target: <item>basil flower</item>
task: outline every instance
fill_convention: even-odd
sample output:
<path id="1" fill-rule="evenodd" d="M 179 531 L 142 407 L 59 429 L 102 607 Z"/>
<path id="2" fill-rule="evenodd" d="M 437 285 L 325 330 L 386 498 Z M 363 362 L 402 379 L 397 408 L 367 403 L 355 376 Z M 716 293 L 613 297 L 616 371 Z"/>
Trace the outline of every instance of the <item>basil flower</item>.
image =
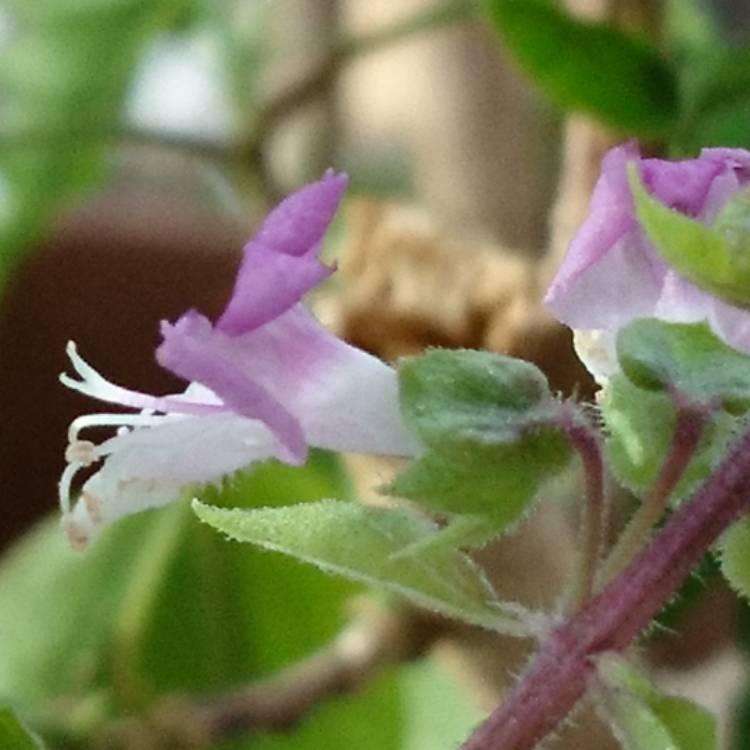
<path id="1" fill-rule="evenodd" d="M 61 381 L 67 386 L 93 398 L 133 409 L 130 413 L 93 414 L 77 417 L 70 426 L 65 468 L 58 487 L 64 527 L 73 545 L 82 548 L 100 527 L 123 516 L 177 500 L 190 485 L 220 480 L 223 476 L 257 461 L 274 458 L 293 465 L 304 464 L 310 446 L 338 451 L 410 456 L 420 451 L 418 441 L 407 431 L 399 412 L 396 371 L 374 357 L 342 341 L 320 324 L 301 302 L 302 296 L 336 270 L 319 261 L 322 239 L 343 195 L 348 178 L 328 172 L 320 181 L 307 185 L 281 202 L 267 217 L 254 237 L 246 246 L 232 297 L 216 324 L 192 309 L 173 323 L 161 322 L 162 342 L 155 352 L 158 363 L 190 384 L 182 393 L 154 396 L 126 389 L 107 381 L 80 357 L 71 341 L 67 350 L 78 379 L 62 374 Z M 116 429 L 113 435 L 99 444 L 80 438 L 83 431 L 104 426 Z M 76 503 L 71 489 L 77 472 L 89 466 L 99 466 L 83 485 Z"/>
<path id="2" fill-rule="evenodd" d="M 614 347 L 616 332 L 634 318 L 650 317 L 670 322 L 692 323 L 706 321 L 716 336 L 737 350 L 750 353 L 750 312 L 714 295 L 690 281 L 665 262 L 652 244 L 638 220 L 628 179 L 628 164 L 635 164 L 646 190 L 665 206 L 703 224 L 712 225 L 729 200 L 750 184 L 750 153 L 742 149 L 705 148 L 697 159 L 673 161 L 641 157 L 636 144 L 631 142 L 612 149 L 603 159 L 600 177 L 593 192 L 588 216 L 570 244 L 567 254 L 545 297 L 545 304 L 555 317 L 574 329 L 574 341 L 578 355 L 601 385 L 618 370 Z"/>

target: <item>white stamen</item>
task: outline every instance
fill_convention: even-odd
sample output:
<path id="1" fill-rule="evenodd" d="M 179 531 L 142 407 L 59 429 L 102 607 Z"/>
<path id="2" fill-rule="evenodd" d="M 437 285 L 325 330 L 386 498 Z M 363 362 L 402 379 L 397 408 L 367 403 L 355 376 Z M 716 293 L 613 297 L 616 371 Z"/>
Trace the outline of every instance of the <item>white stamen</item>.
<path id="1" fill-rule="evenodd" d="M 59 503 L 64 518 L 71 513 L 71 501 L 70 494 L 73 479 L 80 469 L 85 468 L 83 464 L 76 462 L 67 465 L 62 474 L 58 486 L 58 493 Z"/>
<path id="2" fill-rule="evenodd" d="M 92 427 L 114 427 L 131 426 L 135 427 L 150 426 L 158 424 L 169 417 L 165 415 L 158 415 L 151 413 L 128 414 L 122 413 L 103 413 L 83 415 L 74 419 L 69 428 L 68 439 L 71 444 L 77 441 L 81 431 Z"/>

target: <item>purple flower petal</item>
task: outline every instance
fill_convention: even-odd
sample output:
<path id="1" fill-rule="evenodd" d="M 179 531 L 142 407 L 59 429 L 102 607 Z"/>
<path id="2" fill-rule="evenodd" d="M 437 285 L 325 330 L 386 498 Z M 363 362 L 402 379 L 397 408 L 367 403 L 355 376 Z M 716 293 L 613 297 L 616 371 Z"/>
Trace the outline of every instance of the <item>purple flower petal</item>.
<path id="1" fill-rule="evenodd" d="M 298 302 L 310 290 L 332 273 L 334 269 L 326 266 L 319 261 L 318 257 L 323 237 L 336 211 L 347 184 L 347 177 L 329 172 L 319 181 L 306 186 L 286 198 L 268 215 L 254 238 L 245 246 L 243 259 L 232 298 L 217 324 L 218 328 L 226 333 L 235 335 L 254 329 L 273 319 Z"/>
<path id="2" fill-rule="evenodd" d="M 156 351 L 157 359 L 162 366 L 188 381 L 198 381 L 220 397 L 225 405 L 238 414 L 250 419 L 262 421 L 275 435 L 286 449 L 285 460 L 291 463 L 303 463 L 307 455 L 307 444 L 298 419 L 294 416 L 262 386 L 237 367 L 228 355 L 227 339 L 226 335 L 213 329 L 209 321 L 197 313 L 192 311 L 185 314 L 173 325 L 166 322 L 162 323 L 163 342 Z"/>
<path id="3" fill-rule="evenodd" d="M 546 295 L 545 302 L 556 317 L 574 328 L 590 332 L 601 331 L 613 336 L 620 327 L 636 317 L 657 317 L 664 320 L 681 322 L 708 320 L 717 335 L 736 348 L 750 350 L 750 314 L 713 297 L 667 267 L 638 224 L 627 180 L 627 163 L 637 160 L 643 181 L 651 194 L 671 208 L 704 222 L 712 222 L 727 200 L 750 180 L 750 153 L 737 149 L 704 149 L 699 159 L 671 162 L 658 159 L 640 159 L 636 147 L 631 143 L 611 150 L 603 160 L 601 176 L 595 188 L 588 217 L 572 241 L 565 259 Z"/>
<path id="4" fill-rule="evenodd" d="M 199 381 L 208 387 L 234 410 L 263 420 L 286 445 L 290 439 L 283 428 L 274 427 L 260 412 L 257 400 L 243 413 L 236 406 L 249 384 L 255 385 L 252 394 L 262 394 L 269 403 L 298 418 L 297 425 L 308 444 L 340 451 L 402 455 L 413 455 L 418 448 L 417 442 L 405 428 L 398 407 L 398 385 L 395 371 L 376 358 L 340 340 L 318 322 L 303 306 L 298 304 L 274 320 L 255 330 L 236 336 L 211 328 L 206 320 L 193 315 L 178 322 L 179 334 L 165 325 L 165 341 L 158 351 L 159 362 L 181 376 Z M 202 352 L 201 362 L 210 362 L 222 371 L 221 376 L 211 371 L 211 382 L 194 365 L 197 350 Z"/>

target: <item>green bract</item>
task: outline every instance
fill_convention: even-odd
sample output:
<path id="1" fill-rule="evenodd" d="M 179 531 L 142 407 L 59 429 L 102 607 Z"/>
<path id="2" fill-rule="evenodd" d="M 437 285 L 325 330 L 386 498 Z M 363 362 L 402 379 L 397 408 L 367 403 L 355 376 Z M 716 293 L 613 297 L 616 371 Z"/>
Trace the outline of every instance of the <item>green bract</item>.
<path id="1" fill-rule="evenodd" d="M 750 233 L 747 226 L 747 196 L 741 192 L 727 202 L 712 228 L 667 207 L 648 193 L 642 183 L 635 164 L 629 166 L 628 174 L 638 217 L 652 244 L 667 263 L 692 282 L 708 291 L 737 305 L 747 307 L 750 303 Z"/>
<path id="2" fill-rule="evenodd" d="M 467 534 L 461 541 L 468 544 L 481 543 L 521 516 L 545 480 L 566 465 L 571 450 L 559 427 L 565 406 L 553 397 L 541 372 L 528 362 L 486 352 L 463 350 L 436 350 L 404 362 L 399 368 L 403 414 L 428 449 L 427 454 L 410 465 L 387 487 L 386 492 L 414 500 L 445 514 L 472 517 L 477 523 L 462 525 Z M 453 542 L 458 544 L 460 535 L 454 535 Z"/>
<path id="3" fill-rule="evenodd" d="M 625 375 L 638 387 L 648 390 L 676 392 L 693 403 L 720 407 L 733 414 L 742 414 L 750 408 L 750 356 L 738 352 L 717 339 L 705 323 L 686 324 L 670 323 L 654 319 L 639 319 L 630 323 L 619 331 L 616 344 L 618 359 Z"/>
<path id="4" fill-rule="evenodd" d="M 403 548 L 419 543 L 436 531 L 433 523 L 409 510 L 369 507 L 353 503 L 328 500 L 321 502 L 277 508 L 262 508 L 254 510 L 222 509 L 195 502 L 193 507 L 200 519 L 234 539 L 290 555 L 317 566 L 323 570 L 390 590 L 406 597 L 419 605 L 480 626 L 505 632 L 518 632 L 518 621 L 503 611 L 492 588 L 479 567 L 457 550 L 431 548 L 421 555 L 398 555 Z"/>
<path id="5" fill-rule="evenodd" d="M 610 464 L 620 482 L 636 494 L 641 494 L 654 484 L 671 444 L 676 416 L 675 405 L 671 398 L 663 393 L 638 388 L 623 375 L 617 375 L 609 381 L 601 407 L 607 430 L 606 448 Z M 701 443 L 672 495 L 673 501 L 684 498 L 710 475 L 712 469 L 735 434 L 737 420 L 724 412 L 718 412 L 705 427 Z"/>
<path id="6" fill-rule="evenodd" d="M 631 665 L 614 655 L 607 655 L 599 663 L 599 673 L 604 683 L 603 706 L 613 726 L 613 731 L 623 745 L 624 750 L 714 750 L 718 747 L 716 720 L 708 711 L 685 699 L 664 695 Z"/>

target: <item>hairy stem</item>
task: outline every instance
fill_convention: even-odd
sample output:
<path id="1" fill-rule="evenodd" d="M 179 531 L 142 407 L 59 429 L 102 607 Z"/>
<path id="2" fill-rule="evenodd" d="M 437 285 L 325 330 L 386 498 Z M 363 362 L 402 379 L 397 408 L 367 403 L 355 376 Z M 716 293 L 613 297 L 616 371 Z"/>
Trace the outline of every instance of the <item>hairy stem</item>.
<path id="1" fill-rule="evenodd" d="M 582 514 L 580 551 L 571 602 L 574 610 L 580 608 L 592 594 L 597 565 L 602 555 L 606 510 L 604 484 L 604 465 L 599 437 L 589 424 L 581 423 L 574 423 L 567 428 L 567 433 L 580 456 L 584 472 L 586 499 Z"/>
<path id="2" fill-rule="evenodd" d="M 464 744 L 462 750 L 531 750 L 566 718 L 584 695 L 598 655 L 609 651 L 622 652 L 650 622 L 722 532 L 750 508 L 750 429 L 733 446 L 714 473 L 675 513 L 651 541 L 613 581 L 574 616 L 552 630 L 526 672 L 507 698 Z"/>
<path id="3" fill-rule="evenodd" d="M 602 581 L 606 583 L 623 570 L 647 537 L 666 509 L 668 499 L 683 475 L 698 448 L 707 420 L 707 414 L 702 410 L 688 406 L 678 408 L 671 445 L 655 483 L 619 538 L 606 563 L 602 575 Z"/>

